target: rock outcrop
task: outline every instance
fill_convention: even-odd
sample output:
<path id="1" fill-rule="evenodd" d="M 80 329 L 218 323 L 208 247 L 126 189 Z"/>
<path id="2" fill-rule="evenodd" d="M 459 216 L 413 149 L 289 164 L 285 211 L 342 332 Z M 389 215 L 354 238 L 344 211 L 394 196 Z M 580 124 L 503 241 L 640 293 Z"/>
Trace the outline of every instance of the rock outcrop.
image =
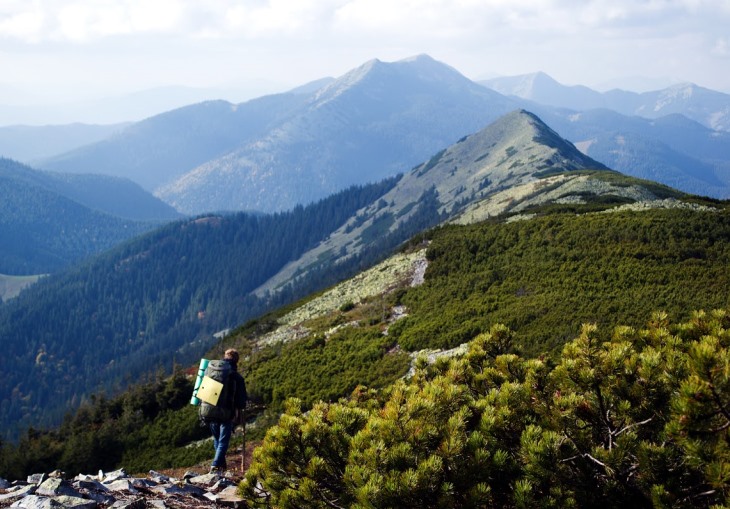
<path id="1" fill-rule="evenodd" d="M 101 470 L 98 475 L 79 475 L 71 480 L 65 480 L 60 472 L 30 475 L 26 481 L 9 482 L 0 478 L 0 507 L 14 507 L 30 509 L 72 508 L 77 509 L 141 509 L 153 507 L 159 509 L 232 507 L 239 508 L 245 507 L 243 500 L 237 494 L 237 486 L 232 480 L 214 473 L 201 475 L 193 472 L 186 472 L 182 479 L 173 478 L 151 470 L 145 478 L 129 476 L 123 469 L 104 474 Z"/>

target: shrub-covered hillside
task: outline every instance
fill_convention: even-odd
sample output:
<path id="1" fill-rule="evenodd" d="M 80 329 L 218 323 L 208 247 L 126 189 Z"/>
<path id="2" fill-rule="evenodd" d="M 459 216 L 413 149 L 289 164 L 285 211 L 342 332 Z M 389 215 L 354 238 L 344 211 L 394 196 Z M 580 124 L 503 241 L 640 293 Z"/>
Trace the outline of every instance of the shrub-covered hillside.
<path id="1" fill-rule="evenodd" d="M 653 311 L 663 311 L 676 320 L 688 319 L 690 310 L 730 307 L 730 213 L 721 210 L 707 211 L 654 209 L 640 212 L 592 213 L 588 214 L 558 213 L 507 223 L 496 221 L 467 226 L 446 226 L 429 232 L 428 263 L 424 285 L 410 287 L 402 282 L 400 288 L 384 294 L 375 294 L 355 307 L 345 292 L 330 310 L 289 325 L 304 331 L 303 340 L 285 344 L 260 341 L 264 334 L 281 326 L 276 314 L 260 319 L 224 342 L 252 352 L 247 369 L 251 396 L 277 408 L 290 396 L 300 397 L 307 406 L 320 399 L 335 400 L 338 388 L 351 390 L 359 383 L 370 385 L 381 367 L 388 373 L 397 365 L 404 375 L 408 367 L 396 358 L 417 350 L 452 348 L 488 331 L 494 323 L 503 323 L 515 331 L 515 345 L 525 356 L 558 355 L 563 344 L 578 334 L 582 323 L 598 323 L 605 339 L 610 335 L 609 325 L 620 323 L 640 328 Z M 394 306 L 403 305 L 407 316 L 390 324 Z M 347 368 L 365 361 L 370 367 L 357 376 Z M 366 355 L 358 341 L 377 354 Z M 336 326 L 338 333 L 332 336 L 325 333 Z"/>
<path id="2" fill-rule="evenodd" d="M 359 408 L 361 398 L 369 403 L 354 412 L 367 421 L 370 410 L 383 406 L 409 369 L 413 352 L 424 348 L 441 349 L 467 343 L 501 323 L 511 330 L 509 353 L 519 355 L 517 377 L 536 357 L 547 372 L 567 359 L 559 353 L 565 344 L 580 335 L 584 323 L 596 323 L 589 336 L 598 343 L 612 340 L 616 323 L 639 331 L 655 311 L 662 313 L 660 323 L 683 323 L 692 319 L 692 310 L 730 309 L 730 214 L 720 203 L 714 211 L 682 209 L 587 213 L 569 205 L 561 211 L 537 211 L 533 219 L 511 222 L 491 221 L 469 226 L 451 225 L 432 230 L 399 255 L 355 278 L 289 307 L 261 317 L 236 330 L 207 355 L 215 359 L 228 345 L 238 347 L 246 357 L 243 362 L 250 398 L 267 412 L 256 421 L 258 430 L 277 419 L 289 397 L 299 398 L 302 409 L 317 415 L 320 400 L 332 403 L 361 386 L 385 392 L 376 395 L 358 390 L 352 404 Z M 185 438 L 200 436 L 192 407 L 181 401 L 179 406 L 136 411 L 133 402 L 98 405 L 98 400 L 75 418 L 69 417 L 67 428 L 78 434 L 83 427 L 85 439 L 62 443 L 51 431 L 50 442 L 60 447 L 81 447 L 85 444 L 105 444 L 107 431 L 119 428 L 135 439 L 113 441 L 113 466 L 132 466 L 139 471 L 191 464 L 197 453 L 183 449 Z M 75 452 L 36 446 L 50 435 L 36 431 L 26 434 L 21 443 L 24 451 L 56 450 L 54 458 L 75 458 Z M 624 391 L 646 390 L 646 386 L 629 371 L 611 374 Z M 411 287 L 412 273 L 402 267 L 422 266 L 427 262 L 424 283 Z M 624 330 L 622 337 L 642 353 L 641 334 Z M 1 451 L 9 466 L 30 465 L 13 460 L 16 448 L 6 445 Z M 101 458 L 91 454 L 84 471 L 94 471 Z M 576 495 L 555 493 L 557 507 Z M 85 429 L 83 412 L 96 416 Z M 517 483 L 514 462 L 506 472 Z M 682 337 L 682 326 L 666 329 Z M 622 404 L 615 411 L 630 412 Z M 498 461 L 517 460 L 507 455 Z"/>
<path id="3" fill-rule="evenodd" d="M 407 291 L 402 299 L 410 315 L 390 329 L 390 335 L 404 348 L 411 351 L 426 348 L 451 348 L 487 331 L 493 323 L 504 323 L 517 332 L 516 343 L 529 354 L 557 352 L 565 341 L 577 334 L 582 323 L 641 325 L 652 311 L 662 310 L 677 318 L 686 318 L 688 310 L 722 308 L 730 304 L 730 214 L 726 211 L 701 211 L 674 209 L 656 209 L 637 212 L 612 212 L 584 214 L 552 214 L 512 223 L 493 222 L 466 226 L 450 226 L 434 231 L 428 253 L 429 263 L 425 285 Z"/>
<path id="4" fill-rule="evenodd" d="M 379 392 L 360 389 L 338 403 L 320 403 L 304 414 L 299 400 L 291 399 L 278 424 L 270 429 L 262 446 L 258 449 L 241 489 L 251 506 L 286 508 L 305 507 L 494 508 L 577 507 L 635 508 L 652 507 L 727 507 L 730 502 L 730 310 L 696 313 L 688 323 L 672 324 L 662 312 L 654 314 L 648 327 L 640 330 L 625 326 L 614 328 L 610 341 L 601 341 L 596 325 L 584 325 L 578 338 L 566 344 L 556 366 L 544 359 L 527 359 L 514 354 L 511 331 L 500 325 L 472 340 L 466 356 L 429 365 L 422 361 L 412 378 Z"/>

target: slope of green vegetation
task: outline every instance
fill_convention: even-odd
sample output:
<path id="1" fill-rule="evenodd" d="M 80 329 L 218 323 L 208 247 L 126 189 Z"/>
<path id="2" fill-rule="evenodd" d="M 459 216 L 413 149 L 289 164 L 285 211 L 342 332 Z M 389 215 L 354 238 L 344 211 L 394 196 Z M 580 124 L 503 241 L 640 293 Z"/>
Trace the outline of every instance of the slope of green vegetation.
<path id="1" fill-rule="evenodd" d="M 467 355 L 429 365 L 422 361 L 412 377 L 378 393 L 360 388 L 339 403 L 319 403 L 304 414 L 300 399 L 291 399 L 278 424 L 269 430 L 240 489 L 251 506 L 268 508 L 327 507 L 471 508 L 484 507 L 507 508 L 601 507 L 612 508 L 672 507 L 676 508 L 727 507 L 730 502 L 730 349 L 730 309 L 695 313 L 689 322 L 674 325 L 663 312 L 654 314 L 647 328 L 615 327 L 610 340 L 601 341 L 596 325 L 584 325 L 578 337 L 565 345 L 555 365 L 544 359 L 527 359 L 514 354 L 511 330 L 499 325 L 470 341 Z"/>
<path id="2" fill-rule="evenodd" d="M 173 356 L 179 362 L 192 362 L 214 343 L 213 334 L 261 314 L 276 304 L 249 294 L 291 260 L 318 243 L 363 206 L 375 200 L 396 183 L 396 178 L 375 184 L 353 188 L 306 207 L 299 206 L 289 212 L 265 216 L 248 214 L 215 215 L 171 223 L 65 272 L 44 278 L 13 300 L 0 306 L 0 336 L 5 350 L 0 358 L 0 438 L 14 438 L 28 425 L 43 427 L 59 423 L 66 412 L 77 407 L 93 392 L 116 393 L 159 366 L 169 366 Z M 292 301 L 291 290 L 277 296 L 279 303 Z M 357 266 L 339 269 L 354 272 Z"/>
<path id="3" fill-rule="evenodd" d="M 410 316 L 391 327 L 390 334 L 406 349 L 411 351 L 426 348 L 450 348 L 469 340 L 496 323 L 504 323 L 517 332 L 517 344 L 527 353 L 535 355 L 557 351 L 566 340 L 576 334 L 582 322 L 603 324 L 617 322 L 639 327 L 650 312 L 663 309 L 673 317 L 686 318 L 687 310 L 722 308 L 730 305 L 730 214 L 727 210 L 714 212 L 657 209 L 643 212 L 599 213 L 581 215 L 557 214 L 506 224 L 495 222 L 466 226 L 449 226 L 432 231 L 426 284 L 409 290 L 402 298 Z"/>
<path id="4" fill-rule="evenodd" d="M 199 425 L 196 407 L 189 405 L 193 384 L 182 371 L 176 370 L 172 376 L 166 378 L 158 376 L 152 381 L 140 384 L 112 399 L 101 396 L 93 396 L 73 414 L 68 414 L 59 429 L 47 431 L 29 427 L 17 444 L 0 443 L 0 478 L 22 479 L 33 472 L 48 472 L 56 468 L 67 472 L 92 473 L 100 469 L 110 471 L 123 464 L 130 472 L 143 472 L 153 468 L 160 469 L 178 464 L 192 464 L 210 455 L 210 447 L 187 447 L 191 442 L 208 436 L 208 431 Z"/>
<path id="5" fill-rule="evenodd" d="M 684 503 L 697 503 L 696 489 L 710 490 L 710 475 L 695 464 L 675 479 L 667 477 L 680 450 L 659 451 L 657 481 L 647 478 L 646 485 L 620 484 L 612 461 L 618 461 L 626 476 L 669 424 L 668 396 L 686 381 L 691 360 L 685 356 L 674 379 L 671 369 L 657 388 L 647 386 L 630 370 L 647 370 L 631 363 L 632 355 L 649 356 L 650 330 L 667 331 L 680 339 L 661 339 L 687 353 L 698 334 L 685 330 L 719 331 L 721 344 L 727 317 L 691 316 L 691 309 L 730 309 L 730 214 L 727 210 L 705 211 L 655 209 L 637 212 L 575 214 L 554 212 L 523 221 L 440 227 L 429 232 L 428 267 L 424 285 L 391 287 L 385 294 L 356 301 L 343 294 L 341 304 L 326 313 L 293 325 L 310 331 L 304 340 L 264 345 L 257 340 L 278 327 L 278 319 L 304 301 L 261 317 L 233 332 L 208 355 L 215 358 L 224 347 L 235 346 L 245 355 L 243 365 L 251 400 L 266 405 L 266 420 L 281 413 L 287 399 L 295 396 L 311 418 L 293 410 L 285 415 L 270 441 L 294 431 L 280 428 L 291 423 L 326 433 L 307 451 L 340 454 L 334 464 L 322 464 L 343 501 L 375 500 L 374 506 L 387 507 L 400 497 L 415 507 L 425 499 L 468 507 L 485 505 L 462 502 L 447 496 L 490 496 L 496 505 L 508 506 L 523 496 L 523 506 L 587 506 L 616 486 L 619 501 L 629 500 L 631 492 L 654 498 L 668 506 L 679 504 L 676 489 L 688 489 Z M 398 404 L 407 405 L 410 392 L 424 390 L 425 381 L 452 374 L 442 363 L 439 376 L 417 374 L 414 386 L 397 381 L 410 368 L 409 352 L 425 348 L 448 348 L 503 329 L 491 329 L 498 322 L 514 331 L 498 353 L 517 354 L 484 367 L 504 371 L 484 393 L 500 400 L 500 407 L 485 415 L 480 400 L 440 410 L 418 404 L 412 410 L 433 420 L 420 439 L 396 435 L 379 457 L 372 444 L 351 457 L 366 470 L 338 479 L 350 461 L 353 437 L 364 430 L 372 418 L 402 414 L 388 402 L 399 392 Z M 578 336 L 591 338 L 592 345 L 618 340 L 627 363 L 625 372 L 614 370 L 610 376 L 630 405 L 616 401 L 610 417 L 629 425 L 651 418 L 646 404 L 632 411 L 639 390 L 662 415 L 635 427 L 652 431 L 651 439 L 639 449 L 631 449 L 629 463 L 590 448 L 593 432 L 584 431 L 576 445 L 554 435 L 557 404 L 568 405 L 565 411 L 584 412 L 577 399 L 542 402 L 552 410 L 516 406 L 515 415 L 505 414 L 510 407 L 571 390 L 564 379 L 551 381 L 548 392 L 530 395 L 525 384 L 539 375 L 546 384 L 570 360 L 562 346 Z M 115 442 L 115 466 L 155 468 L 194 461 L 195 452 L 188 452 L 163 431 L 173 421 L 194 425 L 194 414 L 189 406 L 179 410 L 161 411 L 130 432 L 142 446 Z M 486 468 L 484 476 L 495 476 L 467 488 L 470 479 L 446 479 L 439 485 L 427 480 L 442 479 L 443 458 L 417 468 L 409 455 L 416 445 L 423 459 L 433 455 L 428 447 L 465 447 L 442 442 L 451 435 L 466 437 L 470 451 L 458 468 Z M 306 490 L 321 493 L 317 458 L 307 470 L 297 463 L 302 489 L 271 501 L 285 508 L 289 503 L 309 506 Z M 449 378 L 449 383 L 426 390 L 454 396 L 456 404 L 474 390 L 462 387 Z M 486 418 L 501 420 L 491 439 L 472 432 Z M 263 470 L 253 470 L 272 494 L 282 487 Z M 406 470 L 399 474 L 373 473 L 368 469 L 379 462 Z M 592 471 L 590 458 L 568 459 L 586 452 L 609 467 L 603 473 Z M 527 432 L 539 437 L 537 449 L 520 445 Z M 403 304 L 408 316 L 392 323 L 392 308 Z M 550 490 L 548 486 L 574 478 L 582 485 Z M 266 452 L 260 456 L 260 469 L 280 461 Z M 421 492 L 406 494 L 399 482 L 409 479 Z M 28 451 L 46 435 L 36 431 L 37 438 L 25 437 Z M 474 374 L 464 374 L 459 366 L 453 373 L 459 383 Z M 537 455 L 527 468 L 520 458 L 526 453 Z M 350 403 L 332 404 L 337 398 L 353 394 Z M 639 332 L 653 312 L 657 312 L 647 331 Z M 672 326 L 668 323 L 692 320 L 688 325 Z M 370 491 L 382 484 L 382 495 Z M 436 485 L 445 498 L 430 491 Z M 291 472 L 283 459 L 281 469 Z M 91 460 L 85 469 L 97 468 Z M 598 490 L 592 496 L 585 486 Z M 383 392 L 360 389 L 363 385 Z M 292 453 L 291 461 L 303 461 Z"/>
<path id="6" fill-rule="evenodd" d="M 338 389 L 352 388 L 353 383 L 380 386 L 392 376 L 405 374 L 406 366 L 395 359 L 376 357 L 369 377 L 357 377 L 341 368 L 353 362 L 346 352 L 370 336 L 369 349 L 411 351 L 452 348 L 488 331 L 494 323 L 504 323 L 515 331 L 515 345 L 525 356 L 556 356 L 564 343 L 578 334 L 583 323 L 597 323 L 603 334 L 611 334 L 607 326 L 617 322 L 640 328 L 653 311 L 663 311 L 675 319 L 687 319 L 691 309 L 710 309 L 730 307 L 730 215 L 727 210 L 705 211 L 655 209 L 638 212 L 576 214 L 552 213 L 529 220 L 506 223 L 496 221 L 467 226 L 445 226 L 428 232 L 431 243 L 427 252 L 429 264 L 424 285 L 402 288 L 353 308 L 345 299 L 340 310 L 321 319 L 301 323 L 312 332 L 306 340 L 284 345 L 258 345 L 256 340 L 276 326 L 278 313 L 257 320 L 225 340 L 225 346 L 234 346 L 251 353 L 247 367 L 250 397 L 280 410 L 287 397 L 296 396 L 308 407 L 317 400 L 333 401 Z M 323 339 L 326 330 L 347 323 L 357 323 L 344 336 L 351 344 L 336 347 Z M 388 336 L 380 337 L 393 306 L 405 305 L 407 316 L 388 326 Z"/>

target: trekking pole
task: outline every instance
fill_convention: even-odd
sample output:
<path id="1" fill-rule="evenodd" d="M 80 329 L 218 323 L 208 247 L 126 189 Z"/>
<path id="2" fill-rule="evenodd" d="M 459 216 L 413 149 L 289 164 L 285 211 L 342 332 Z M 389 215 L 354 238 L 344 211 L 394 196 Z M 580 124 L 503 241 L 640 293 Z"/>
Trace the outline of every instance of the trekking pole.
<path id="1" fill-rule="evenodd" d="M 241 411 L 242 418 L 243 434 L 243 447 L 241 463 L 241 473 L 243 474 L 245 470 L 246 450 L 246 422 L 245 407 Z"/>

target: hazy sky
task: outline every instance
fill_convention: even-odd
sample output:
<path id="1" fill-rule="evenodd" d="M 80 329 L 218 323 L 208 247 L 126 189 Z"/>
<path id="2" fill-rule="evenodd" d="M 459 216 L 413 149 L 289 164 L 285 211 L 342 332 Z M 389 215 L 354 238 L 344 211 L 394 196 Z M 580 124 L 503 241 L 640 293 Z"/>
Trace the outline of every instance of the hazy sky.
<path id="1" fill-rule="evenodd" d="M 424 53 L 450 65 L 472 79 L 544 71 L 563 83 L 601 87 L 608 84 L 635 84 L 626 77 L 650 77 L 659 88 L 671 82 L 688 81 L 730 93 L 730 0 L 0 0 L 0 105 L 34 102 L 64 102 L 117 95 L 148 88 L 172 85 L 240 90 L 241 95 L 280 91 L 325 76 L 338 76 L 374 57 L 388 62 Z"/>

